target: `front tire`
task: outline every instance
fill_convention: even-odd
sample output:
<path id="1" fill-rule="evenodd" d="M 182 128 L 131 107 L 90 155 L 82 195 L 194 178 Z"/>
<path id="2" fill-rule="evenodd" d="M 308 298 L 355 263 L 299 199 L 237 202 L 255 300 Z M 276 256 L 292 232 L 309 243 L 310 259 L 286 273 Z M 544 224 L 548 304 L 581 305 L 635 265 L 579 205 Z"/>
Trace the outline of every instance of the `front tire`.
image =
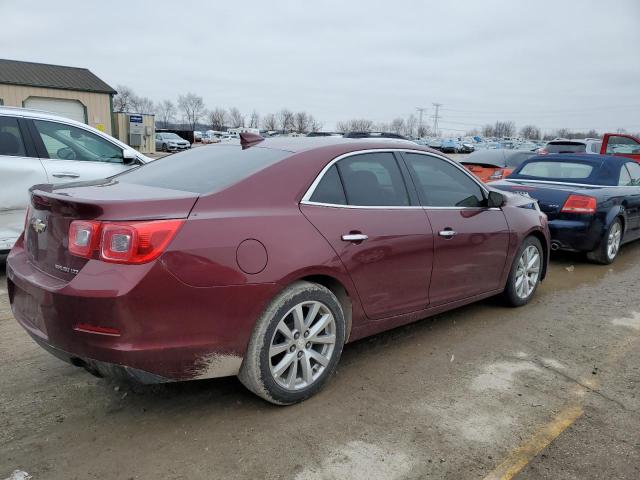
<path id="1" fill-rule="evenodd" d="M 162 147 L 162 151 L 164 152 L 168 152 L 168 148 L 166 143 L 165 145 L 163 142 Z"/>
<path id="2" fill-rule="evenodd" d="M 616 218 L 609 227 L 598 248 L 592 251 L 587 253 L 587 258 L 593 262 L 605 265 L 611 264 L 618 255 L 621 243 L 623 232 L 622 222 L 621 222 L 620 218 Z"/>
<path id="3" fill-rule="evenodd" d="M 533 296 L 540 282 L 544 259 L 544 255 L 541 243 L 537 238 L 530 236 L 525 238 L 515 256 L 503 295 L 508 305 L 515 307 L 523 306 L 529 302 Z"/>
<path id="4" fill-rule="evenodd" d="M 319 284 L 299 280 L 288 287 L 273 299 L 257 321 L 239 375 L 240 381 L 252 392 L 270 402 L 279 405 L 289 405 L 305 400 L 319 392 L 335 370 L 345 341 L 345 321 L 341 304 L 332 292 Z"/>

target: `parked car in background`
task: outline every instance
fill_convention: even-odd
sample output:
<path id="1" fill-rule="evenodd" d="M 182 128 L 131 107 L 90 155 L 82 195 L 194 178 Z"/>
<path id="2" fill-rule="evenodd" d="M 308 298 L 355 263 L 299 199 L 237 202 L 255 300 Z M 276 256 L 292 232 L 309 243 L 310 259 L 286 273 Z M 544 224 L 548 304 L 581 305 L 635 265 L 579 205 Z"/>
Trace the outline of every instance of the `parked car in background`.
<path id="1" fill-rule="evenodd" d="M 205 144 L 218 143 L 220 142 L 220 138 L 212 132 L 204 132 L 202 136 L 202 143 Z"/>
<path id="2" fill-rule="evenodd" d="M 507 180 L 491 183 L 492 187 L 511 192 L 517 192 L 537 200 L 540 208 L 548 216 L 552 250 L 560 249 L 587 252 L 589 259 L 606 265 L 614 261 L 622 244 L 638 239 L 640 235 L 640 164 L 628 158 L 599 155 L 558 154 L 545 156 L 535 156 L 525 162 L 512 173 Z"/>
<path id="3" fill-rule="evenodd" d="M 199 131 L 194 131 L 193 133 L 194 137 L 194 141 L 195 143 L 200 142 L 202 142 L 203 136 L 203 132 Z"/>
<path id="4" fill-rule="evenodd" d="M 640 162 L 640 139 L 630 135 L 624 134 L 620 134 L 606 133 L 603 138 L 600 153 L 610 155 L 627 157 L 639 162 Z"/>
<path id="5" fill-rule="evenodd" d="M 460 142 L 460 148 L 459 153 L 471 153 L 475 151 L 475 146 L 471 143 L 466 142 L 462 142 L 461 144 Z"/>
<path id="6" fill-rule="evenodd" d="M 428 141 L 428 147 L 429 147 L 436 150 L 441 150 L 442 146 L 442 140 L 438 138 L 433 138 Z"/>
<path id="7" fill-rule="evenodd" d="M 103 375 L 124 375 L 146 383 L 237 375 L 252 392 L 275 404 L 293 404 L 316 394 L 335 370 L 345 343 L 500 293 L 512 307 L 528 303 L 546 272 L 549 247 L 547 221 L 532 199 L 489 189 L 458 164 L 413 143 L 335 138 L 271 138 L 242 133 L 242 145 L 218 144 L 159 159 L 137 170 L 97 183 L 33 188 L 27 229 L 7 258 L 8 293 L 15 317 L 37 343 L 61 358 Z"/>
<path id="8" fill-rule="evenodd" d="M 489 182 L 499 180 L 508 177 L 514 169 L 518 167 L 523 162 L 536 154 L 527 150 L 487 149 L 474 152 L 459 162 L 484 182 Z"/>
<path id="9" fill-rule="evenodd" d="M 456 139 L 450 138 L 449 138 L 442 140 L 440 148 L 440 150 L 444 153 L 458 153 L 460 149 L 460 144 Z"/>
<path id="10" fill-rule="evenodd" d="M 108 177 L 146 163 L 151 160 L 125 144 L 106 134 L 85 124 L 50 113 L 19 108 L 0 106 L 0 253 L 7 253 L 19 236 L 24 227 L 24 220 L 29 198 L 28 188 L 36 184 L 56 184 L 65 182 L 91 180 Z"/>
<path id="11" fill-rule="evenodd" d="M 536 152 L 541 155 L 552 154 L 580 153 L 595 154 L 600 154 L 601 148 L 601 141 L 597 139 L 557 139 L 550 141 L 543 147 Z"/>
<path id="12" fill-rule="evenodd" d="M 174 133 L 168 132 L 160 132 L 155 134 L 155 143 L 157 151 L 170 152 L 189 149 L 191 148 L 191 143 Z"/>

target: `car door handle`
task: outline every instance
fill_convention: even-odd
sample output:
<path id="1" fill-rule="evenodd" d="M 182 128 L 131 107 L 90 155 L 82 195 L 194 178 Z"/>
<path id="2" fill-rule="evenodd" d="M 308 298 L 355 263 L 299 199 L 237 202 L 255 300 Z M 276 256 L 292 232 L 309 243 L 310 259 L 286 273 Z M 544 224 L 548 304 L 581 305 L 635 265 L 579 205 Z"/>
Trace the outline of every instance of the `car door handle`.
<path id="1" fill-rule="evenodd" d="M 439 236 L 446 238 L 452 238 L 457 235 L 457 232 L 451 229 L 445 229 L 439 232 Z"/>
<path id="2" fill-rule="evenodd" d="M 72 172 L 57 172 L 52 174 L 53 177 L 60 178 L 79 178 L 80 176 L 79 174 Z"/>
<path id="3" fill-rule="evenodd" d="M 368 239 L 368 236 L 364 234 L 358 233 L 351 233 L 349 234 L 345 234 L 341 237 L 343 241 L 354 242 L 360 242 L 364 241 Z"/>

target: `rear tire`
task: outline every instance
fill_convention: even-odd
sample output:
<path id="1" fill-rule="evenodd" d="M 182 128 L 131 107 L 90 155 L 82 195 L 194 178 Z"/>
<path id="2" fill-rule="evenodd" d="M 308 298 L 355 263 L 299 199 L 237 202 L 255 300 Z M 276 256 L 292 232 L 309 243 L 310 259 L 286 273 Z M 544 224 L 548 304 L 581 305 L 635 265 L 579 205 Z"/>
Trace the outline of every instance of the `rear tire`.
<path id="1" fill-rule="evenodd" d="M 622 222 L 618 216 L 610 225 L 605 235 L 604 235 L 598 248 L 592 251 L 587 253 L 587 258 L 593 262 L 605 265 L 611 264 L 618 255 L 622 239 L 623 231 Z"/>
<path id="2" fill-rule="evenodd" d="M 305 400 L 320 391 L 335 370 L 341 355 L 345 339 L 345 321 L 341 304 L 332 292 L 321 285 L 304 281 L 298 281 L 288 287 L 275 297 L 258 319 L 240 370 L 239 379 L 251 391 L 269 402 L 279 405 L 289 405 Z"/>
<path id="3" fill-rule="evenodd" d="M 506 302 L 509 306 L 516 307 L 522 306 L 528 303 L 535 293 L 539 284 L 545 259 L 541 243 L 537 238 L 530 236 L 525 238 L 515 256 L 503 295 Z"/>
<path id="4" fill-rule="evenodd" d="M 168 149 L 167 144 L 162 144 L 162 151 L 164 152 L 168 152 Z"/>

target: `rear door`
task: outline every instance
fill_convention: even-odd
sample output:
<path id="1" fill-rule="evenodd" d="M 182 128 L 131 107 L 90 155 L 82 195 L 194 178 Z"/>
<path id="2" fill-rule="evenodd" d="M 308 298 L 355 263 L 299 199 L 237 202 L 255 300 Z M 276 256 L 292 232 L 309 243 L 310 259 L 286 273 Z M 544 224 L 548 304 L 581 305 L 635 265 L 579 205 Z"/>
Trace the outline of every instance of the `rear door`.
<path id="1" fill-rule="evenodd" d="M 104 178 L 120 173 L 131 168 L 134 164 L 125 164 L 122 148 L 115 144 L 87 130 L 66 123 L 44 120 L 30 120 L 30 130 L 38 148 L 40 157 L 50 183 L 92 180 Z"/>
<path id="2" fill-rule="evenodd" d="M 424 210 L 415 202 L 411 202 L 398 161 L 392 152 L 352 154 L 339 160 L 325 172 L 321 180 L 305 197 L 301 205 L 301 211 L 330 243 L 352 278 L 362 302 L 364 310 L 369 318 L 377 319 L 424 309 L 428 303 L 428 289 L 433 259 L 433 235 Z"/>
<path id="3" fill-rule="evenodd" d="M 510 232 L 503 212 L 497 208 L 486 208 L 485 191 L 466 171 L 450 162 L 432 155 L 417 153 L 403 153 L 406 162 L 434 232 L 434 253 L 433 270 L 430 284 L 429 297 L 433 306 L 467 298 L 500 288 L 507 255 Z"/>
<path id="4" fill-rule="evenodd" d="M 630 135 L 618 134 L 605 134 L 602 143 L 600 153 L 603 154 L 622 156 L 631 158 L 640 163 L 640 140 Z"/>
<path id="5" fill-rule="evenodd" d="M 7 250 L 11 248 L 23 229 L 26 209 L 29 201 L 28 189 L 34 184 L 47 183 L 47 177 L 41 161 L 35 156 L 35 150 L 32 144 L 28 141 L 29 137 L 22 127 L 24 119 L 8 116 L 0 116 L 0 251 Z"/>

